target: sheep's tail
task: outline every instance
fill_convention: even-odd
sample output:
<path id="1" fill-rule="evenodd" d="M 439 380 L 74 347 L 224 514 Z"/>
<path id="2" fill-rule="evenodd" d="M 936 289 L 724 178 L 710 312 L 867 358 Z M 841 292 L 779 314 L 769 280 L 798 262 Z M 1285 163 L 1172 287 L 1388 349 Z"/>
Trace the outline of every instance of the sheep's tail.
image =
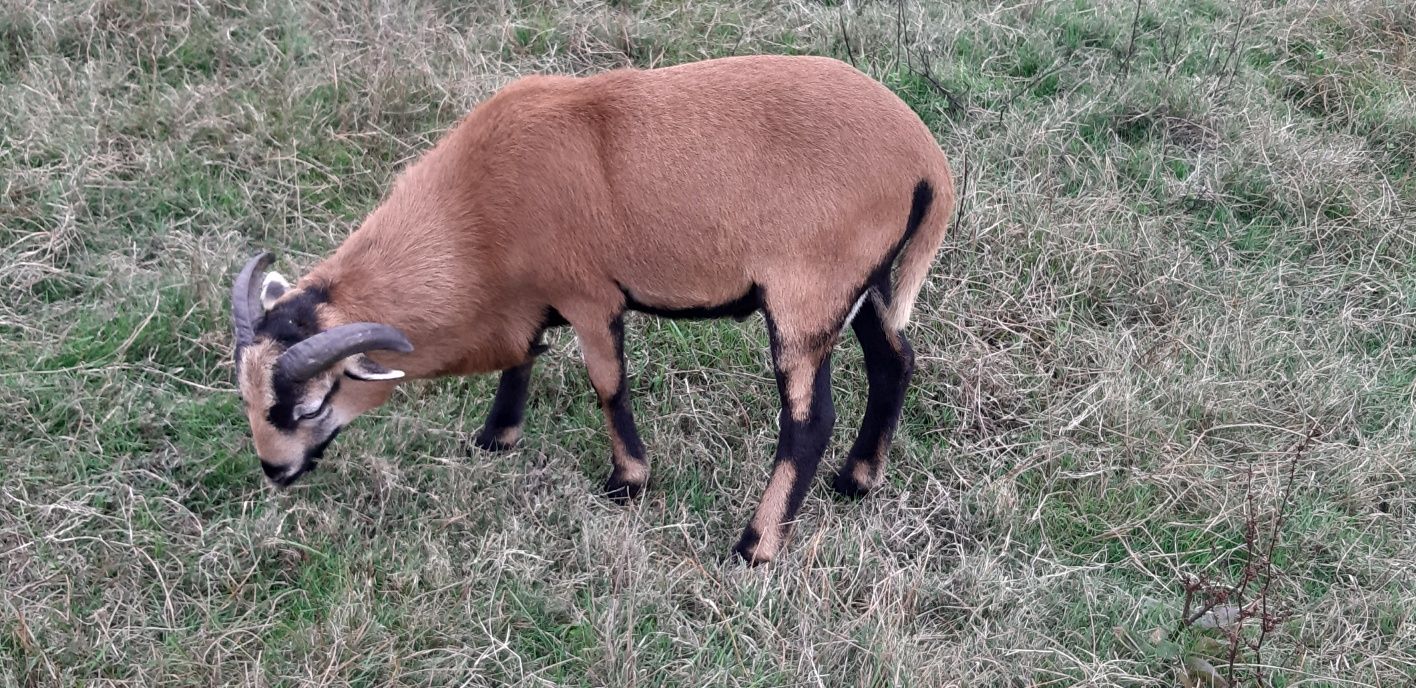
<path id="1" fill-rule="evenodd" d="M 922 179 L 914 189 L 910 212 L 898 257 L 898 275 L 884 319 L 889 332 L 900 332 L 908 323 L 918 295 L 945 236 L 954 205 L 954 189 L 951 175 L 945 166 L 943 173 L 934 179 Z"/>

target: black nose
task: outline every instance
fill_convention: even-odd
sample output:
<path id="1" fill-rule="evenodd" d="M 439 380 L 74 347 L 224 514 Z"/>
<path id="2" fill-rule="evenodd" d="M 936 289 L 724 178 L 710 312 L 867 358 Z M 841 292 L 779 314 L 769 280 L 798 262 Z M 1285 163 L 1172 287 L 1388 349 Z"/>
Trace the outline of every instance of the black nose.
<path id="1" fill-rule="evenodd" d="M 292 476 L 286 476 L 286 468 L 263 461 L 261 463 L 262 470 L 269 480 L 279 486 L 286 486 L 291 482 Z"/>

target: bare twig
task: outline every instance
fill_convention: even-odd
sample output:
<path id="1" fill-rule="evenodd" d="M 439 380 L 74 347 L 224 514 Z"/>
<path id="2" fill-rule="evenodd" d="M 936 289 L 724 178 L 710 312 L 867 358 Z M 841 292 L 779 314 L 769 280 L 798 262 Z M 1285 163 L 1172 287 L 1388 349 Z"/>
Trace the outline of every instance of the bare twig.
<path id="1" fill-rule="evenodd" d="M 932 64 L 924 55 L 919 55 L 918 60 L 921 67 L 917 68 L 912 64 L 906 64 L 910 71 L 924 79 L 939 93 L 943 96 L 948 103 L 950 113 L 967 114 L 967 109 L 959 97 L 942 84 L 932 73 Z"/>
<path id="2" fill-rule="evenodd" d="M 906 29 L 904 16 L 905 0 L 898 0 L 897 4 L 896 23 L 896 49 L 895 53 L 898 59 L 900 55 L 904 53 L 903 47 L 905 42 Z M 905 53 L 905 59 L 908 64 L 908 55 Z"/>
<path id="3" fill-rule="evenodd" d="M 956 213 L 954 225 L 956 233 L 962 228 L 965 217 L 965 207 L 967 196 L 967 192 L 969 181 L 969 168 L 967 152 L 964 152 L 962 160 L 961 182 L 956 194 Z"/>
<path id="4" fill-rule="evenodd" d="M 1268 633 L 1288 614 L 1269 610 L 1271 584 L 1275 577 L 1273 566 L 1273 554 L 1279 539 L 1279 532 L 1288 515 L 1289 506 L 1298 465 L 1301 459 L 1319 433 L 1317 424 L 1313 423 L 1304 437 L 1290 451 L 1291 457 L 1277 512 L 1274 517 L 1267 547 L 1262 559 L 1265 571 L 1262 584 L 1257 597 L 1260 607 L 1259 615 L 1260 623 L 1258 636 L 1251 646 L 1256 658 L 1255 665 L 1256 677 L 1259 684 L 1263 684 L 1263 664 L 1258 657 Z"/>
<path id="5" fill-rule="evenodd" d="M 1223 82 L 1227 85 L 1232 82 L 1238 67 L 1237 55 L 1238 51 L 1238 39 L 1245 22 L 1249 15 L 1252 3 L 1246 3 L 1240 11 L 1239 15 L 1235 22 L 1234 29 L 1230 36 L 1228 51 L 1220 65 L 1218 71 L 1219 78 L 1211 85 L 1211 95 L 1219 85 Z M 1226 70 L 1230 71 L 1228 77 L 1223 76 Z"/>
<path id="6" fill-rule="evenodd" d="M 1026 92 L 1037 84 L 1043 79 L 1060 69 L 1065 62 L 1065 57 L 1055 61 L 1046 69 L 1040 72 L 1012 93 L 1002 104 L 998 110 L 998 121 L 1001 125 L 1003 115 L 1022 94 Z"/>
<path id="7" fill-rule="evenodd" d="M 1134 54 L 1135 44 L 1139 23 L 1142 0 L 1136 0 L 1135 9 L 1128 45 L 1121 72 L 1121 77 L 1125 78 L 1129 73 L 1130 64 Z"/>
<path id="8" fill-rule="evenodd" d="M 845 8 L 838 14 L 840 30 L 848 60 L 853 67 L 858 67 L 854 58 L 854 50 L 851 43 L 850 36 L 845 16 Z"/>

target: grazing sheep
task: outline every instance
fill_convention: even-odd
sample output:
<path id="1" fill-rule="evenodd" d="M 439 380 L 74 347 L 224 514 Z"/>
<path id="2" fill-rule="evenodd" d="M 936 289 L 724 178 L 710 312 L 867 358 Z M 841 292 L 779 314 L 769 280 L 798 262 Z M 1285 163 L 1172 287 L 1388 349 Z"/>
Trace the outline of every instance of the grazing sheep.
<path id="1" fill-rule="evenodd" d="M 267 269 L 272 257 L 264 253 L 244 265 L 232 289 L 238 383 L 264 472 L 281 487 L 311 469 L 344 424 L 388 400 L 398 380 L 501 371 L 499 387 L 476 445 L 493 451 L 510 448 L 520 437 L 529 375 L 545 329 L 569 324 L 577 338 L 612 441 L 612 467 L 604 491 L 619 499 L 636 496 L 650 473 L 631 411 L 623 359 L 623 316 L 628 309 L 672 318 L 744 317 L 763 312 L 782 406 L 775 462 L 765 494 L 734 550 L 751 563 L 766 562 L 779 553 L 817 469 L 834 425 L 829 358 L 845 326 L 849 323 L 863 347 L 869 387 L 863 425 L 833 486 L 852 497 L 877 487 L 915 363 L 903 331 L 946 229 L 955 198 L 949 165 L 924 123 L 890 90 L 840 61 L 816 57 L 749 56 L 719 59 L 650 70 L 616 70 L 585 78 L 534 76 L 519 79 L 480 105 L 398 178 L 385 200 L 341 246 L 294 285 Z"/>

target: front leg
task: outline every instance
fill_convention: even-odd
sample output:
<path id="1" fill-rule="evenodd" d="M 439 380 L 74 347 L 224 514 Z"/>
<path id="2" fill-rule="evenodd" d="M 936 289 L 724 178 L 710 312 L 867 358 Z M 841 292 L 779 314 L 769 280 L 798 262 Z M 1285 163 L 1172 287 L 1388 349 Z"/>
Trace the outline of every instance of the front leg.
<path id="1" fill-rule="evenodd" d="M 498 452 L 512 449 L 521 436 L 530 377 L 535 358 L 533 357 L 522 365 L 502 371 L 499 383 L 487 418 L 481 431 L 473 440 L 475 446 L 488 451 Z"/>
<path id="2" fill-rule="evenodd" d="M 637 431 L 631 410 L 623 353 L 623 314 L 617 313 L 607 318 L 594 316 L 583 321 L 570 320 L 580 343 L 589 375 L 605 418 L 612 448 L 612 470 L 604 487 L 605 493 L 613 500 L 623 503 L 638 495 L 647 484 L 649 473 L 644 448 Z"/>

